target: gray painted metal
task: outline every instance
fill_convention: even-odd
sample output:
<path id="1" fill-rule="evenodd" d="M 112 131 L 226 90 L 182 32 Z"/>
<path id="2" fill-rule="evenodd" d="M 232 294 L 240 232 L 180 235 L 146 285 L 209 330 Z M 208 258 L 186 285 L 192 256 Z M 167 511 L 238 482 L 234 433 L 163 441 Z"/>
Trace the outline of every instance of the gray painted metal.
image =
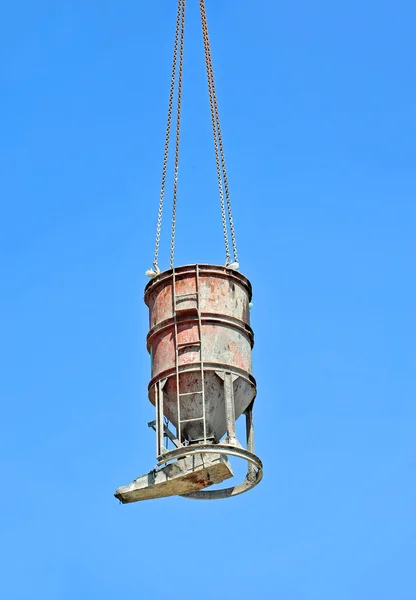
<path id="1" fill-rule="evenodd" d="M 180 459 L 160 469 L 141 476 L 128 485 L 119 488 L 114 495 L 123 503 L 129 503 L 158 498 L 191 493 L 195 493 L 199 490 L 221 482 L 233 476 L 232 470 L 227 458 L 220 454 L 197 453 Z"/>

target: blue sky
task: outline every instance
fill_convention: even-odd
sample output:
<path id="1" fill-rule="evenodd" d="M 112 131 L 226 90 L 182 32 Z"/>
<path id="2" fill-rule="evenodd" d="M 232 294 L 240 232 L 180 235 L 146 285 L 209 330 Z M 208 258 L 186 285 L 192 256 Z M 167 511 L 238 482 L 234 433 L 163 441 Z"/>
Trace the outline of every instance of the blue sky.
<path id="1" fill-rule="evenodd" d="M 202 504 L 177 498 L 121 507 L 113 497 L 114 490 L 155 465 L 153 436 L 146 424 L 154 415 L 146 395 L 150 365 L 145 346 L 147 312 L 142 300 L 145 270 L 151 265 L 160 179 L 175 9 L 174 0 L 53 2 L 23 0 L 4 4 L 0 28 L 0 93 L 1 97 L 0 180 L 2 201 L 1 268 L 1 473 L 1 597 L 7 600 L 105 599 L 124 594 L 156 600 L 181 597 L 280 598 L 287 600 L 414 600 L 416 541 L 416 347 L 415 220 L 416 172 L 415 4 L 409 0 L 331 2 L 206 0 L 242 270 L 253 282 L 254 371 L 259 389 L 256 411 L 257 449 L 265 464 L 265 480 L 252 493 L 230 500 Z M 189 0 L 176 264 L 224 261 L 197 1 Z M 167 267 L 169 225 L 165 222 L 161 267 Z"/>

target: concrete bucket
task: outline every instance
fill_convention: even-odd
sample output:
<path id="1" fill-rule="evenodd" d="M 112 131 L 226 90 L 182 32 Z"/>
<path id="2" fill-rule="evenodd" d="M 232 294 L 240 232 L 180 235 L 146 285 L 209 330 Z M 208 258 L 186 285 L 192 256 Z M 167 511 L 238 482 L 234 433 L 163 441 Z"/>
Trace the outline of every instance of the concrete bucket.
<path id="1" fill-rule="evenodd" d="M 159 476 L 158 480 L 144 476 L 125 488 L 120 488 L 115 495 L 124 502 L 176 494 L 197 498 L 218 498 L 236 495 L 253 487 L 261 480 L 262 464 L 254 454 L 253 404 L 256 394 L 256 384 L 252 374 L 252 352 L 254 337 L 250 324 L 251 283 L 243 275 L 229 268 L 211 265 L 190 265 L 163 272 L 147 284 L 145 291 L 145 301 L 149 309 L 150 329 L 147 338 L 147 348 L 151 356 L 151 380 L 149 384 L 149 399 L 156 407 L 156 420 L 149 424 L 156 432 L 158 466 L 167 465 L 155 473 Z M 247 477 L 242 484 L 223 490 L 200 491 L 233 475 L 227 456 L 234 456 L 248 461 Z M 236 436 L 236 421 L 244 412 L 247 423 L 247 449 L 243 448 Z M 172 459 L 180 468 L 172 478 Z M 167 449 L 167 439 L 173 444 L 174 450 Z"/>

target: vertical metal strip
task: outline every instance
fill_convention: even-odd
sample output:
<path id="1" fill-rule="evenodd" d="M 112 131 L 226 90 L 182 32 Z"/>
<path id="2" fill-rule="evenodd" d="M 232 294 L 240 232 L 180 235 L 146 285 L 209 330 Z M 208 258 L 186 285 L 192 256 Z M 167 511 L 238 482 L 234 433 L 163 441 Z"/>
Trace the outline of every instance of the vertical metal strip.
<path id="1" fill-rule="evenodd" d="M 157 384 L 158 388 L 158 401 L 157 424 L 158 450 L 158 456 L 162 456 L 164 448 L 164 424 L 163 420 L 164 412 L 163 414 L 164 409 L 163 390 L 163 386 L 161 381 L 159 380 Z"/>
<path id="2" fill-rule="evenodd" d="M 254 454 L 254 427 L 253 410 L 254 402 L 252 402 L 245 412 L 246 418 L 246 430 L 247 450 L 253 454 Z M 248 466 L 247 477 L 250 481 L 256 477 L 256 470 L 254 465 L 249 461 L 247 461 Z"/>
<path id="3" fill-rule="evenodd" d="M 176 293 L 176 275 L 174 267 L 172 273 L 172 292 L 173 306 L 174 328 L 174 336 L 175 358 L 176 384 L 177 406 L 177 437 L 179 441 L 180 446 L 182 446 L 181 418 L 180 393 L 179 365 L 178 338 L 177 314 L 176 313 L 177 302 Z"/>
<path id="4" fill-rule="evenodd" d="M 234 400 L 233 381 L 233 377 L 231 372 L 224 372 L 224 385 L 225 407 L 225 413 L 227 432 L 227 443 L 232 445 L 236 445 L 237 441 L 236 435 L 235 412 Z"/>
<path id="5" fill-rule="evenodd" d="M 201 383 L 202 405 L 203 413 L 202 417 L 203 421 L 204 443 L 207 441 L 207 432 L 206 413 L 205 390 L 204 373 L 203 350 L 202 325 L 201 313 L 200 298 L 200 286 L 199 269 L 199 265 L 196 265 L 196 289 L 197 303 L 198 323 L 200 347 L 200 361 Z"/>
<path id="6" fill-rule="evenodd" d="M 156 439 L 156 457 L 159 458 L 161 453 L 160 451 L 159 430 L 159 394 L 158 385 L 157 381 L 154 385 L 155 403 L 155 413 Z"/>

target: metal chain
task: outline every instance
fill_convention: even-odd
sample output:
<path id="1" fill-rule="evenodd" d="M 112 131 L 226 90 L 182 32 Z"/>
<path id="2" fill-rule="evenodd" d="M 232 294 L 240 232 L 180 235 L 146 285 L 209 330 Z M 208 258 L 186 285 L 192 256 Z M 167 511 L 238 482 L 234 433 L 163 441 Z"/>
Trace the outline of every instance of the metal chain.
<path id="1" fill-rule="evenodd" d="M 180 144 L 180 129 L 181 119 L 182 97 L 183 65 L 185 26 L 185 18 L 186 0 L 180 0 L 181 6 L 180 44 L 179 55 L 178 93 L 177 100 L 177 112 L 176 129 L 175 152 L 174 178 L 173 191 L 172 220 L 171 236 L 170 259 L 170 268 L 173 269 L 174 265 L 175 240 L 176 224 L 177 193 L 178 187 L 179 156 Z"/>
<path id="2" fill-rule="evenodd" d="M 174 264 L 178 182 L 181 115 L 182 101 L 183 63 L 184 49 L 186 0 L 178 0 L 171 80 L 169 98 L 168 111 L 160 196 L 157 224 L 155 250 L 153 266 L 155 273 L 159 272 L 158 264 L 165 191 L 172 119 L 179 50 L 179 63 L 177 109 L 175 151 L 171 239 L 170 254 L 170 269 Z M 226 257 L 226 264 L 231 264 L 231 258 L 228 235 L 226 203 L 232 243 L 234 261 L 238 262 L 238 258 L 230 195 L 227 175 L 223 142 L 211 51 L 205 5 L 204 0 L 200 0 L 200 7 L 209 97 L 217 174 Z"/>
<path id="3" fill-rule="evenodd" d="M 233 251 L 235 261 L 238 262 L 238 257 L 234 224 L 233 219 L 231 200 L 229 189 L 227 172 L 226 167 L 224 149 L 220 121 L 217 97 L 215 88 L 214 75 L 212 71 L 212 79 L 214 103 L 218 136 L 223 176 L 228 215 Z"/>
<path id="4" fill-rule="evenodd" d="M 212 125 L 214 148 L 217 171 L 218 184 L 220 199 L 221 211 L 224 239 L 226 254 L 226 263 L 230 262 L 231 259 L 229 247 L 228 232 L 226 217 L 221 168 L 218 143 L 216 118 L 213 91 L 212 83 L 210 57 L 209 39 L 204 0 L 200 0 L 200 5 L 202 29 L 207 76 L 209 97 Z"/>
<path id="5" fill-rule="evenodd" d="M 173 60 L 169 98 L 169 99 L 166 134 L 162 172 L 162 177 L 160 197 L 157 224 L 155 250 L 153 266 L 156 272 L 158 271 L 158 261 L 161 231 L 166 181 L 170 136 L 173 105 L 177 64 L 177 59 L 179 39 L 182 12 L 183 0 L 178 0 L 178 8 L 177 15 L 175 36 L 173 56 Z"/>
<path id="6" fill-rule="evenodd" d="M 214 145 L 215 150 L 219 183 L 221 205 L 225 245 L 226 249 L 226 263 L 230 262 L 230 258 L 228 240 L 228 236 L 225 213 L 221 174 L 221 170 L 219 170 L 218 147 L 220 155 L 222 174 L 224 185 L 233 250 L 234 260 L 238 263 L 238 257 L 235 232 L 232 211 L 231 199 L 229 190 L 228 179 L 226 168 L 224 148 L 220 120 L 213 65 L 209 39 L 209 34 L 204 0 L 200 0 L 200 8 L 204 42 L 204 46 L 207 71 L 208 84 L 210 99 L 211 114 L 213 123 Z"/>

